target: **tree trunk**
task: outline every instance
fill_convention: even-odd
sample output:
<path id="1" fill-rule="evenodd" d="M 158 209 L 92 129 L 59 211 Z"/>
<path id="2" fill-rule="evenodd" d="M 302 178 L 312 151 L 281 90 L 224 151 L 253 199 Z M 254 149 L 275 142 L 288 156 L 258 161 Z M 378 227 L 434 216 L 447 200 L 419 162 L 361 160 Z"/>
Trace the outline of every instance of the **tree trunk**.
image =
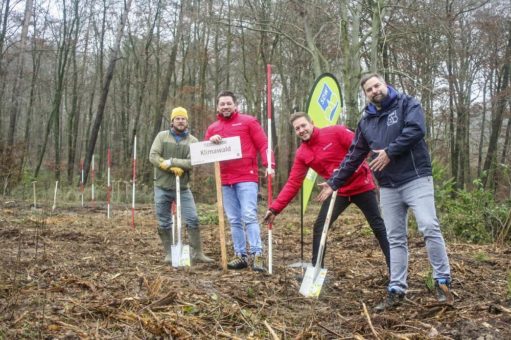
<path id="1" fill-rule="evenodd" d="M 175 66 L 177 55 L 179 43 L 181 36 L 183 27 L 183 5 L 182 2 L 180 6 L 178 22 L 176 32 L 174 38 L 174 43 L 170 54 L 166 72 L 162 88 L 160 94 L 159 98 L 158 107 L 153 118 L 153 127 L 151 136 L 153 141 L 161 128 L 162 118 L 165 112 L 165 108 L 172 80 L 173 75 L 175 74 Z"/>
<path id="2" fill-rule="evenodd" d="M 132 0 L 127 0 L 127 2 L 116 32 L 115 45 L 112 51 L 102 88 L 101 96 L 98 105 L 95 119 L 92 128 L 86 152 L 87 152 L 84 164 L 84 183 L 86 183 L 92 158 L 95 148 L 98 135 L 102 122 L 111 81 L 114 73 L 123 32 L 131 5 Z"/>
<path id="3" fill-rule="evenodd" d="M 456 146 L 455 131 L 455 121 L 454 114 L 455 116 L 454 99 L 455 95 L 454 82 L 453 65 L 454 61 L 453 40 L 452 33 L 453 35 L 453 24 L 452 5 L 449 0 L 446 3 L 446 10 L 448 25 L 447 37 L 448 51 L 447 69 L 448 71 L 449 97 L 449 139 L 451 158 L 451 176 L 456 179 L 458 175 L 458 150 Z"/>
<path id="4" fill-rule="evenodd" d="M 508 147 L 509 149 L 511 134 L 511 120 L 509 117 L 507 120 L 507 125 L 502 152 L 500 162 L 502 165 L 509 164 L 507 161 Z"/>
<path id="5" fill-rule="evenodd" d="M 481 128 L 479 139 L 478 154 L 477 173 L 477 177 L 480 178 L 481 176 L 482 159 L 483 153 L 483 148 L 485 132 L 486 124 L 487 99 L 487 95 L 486 93 L 487 91 L 488 81 L 492 81 L 486 78 L 484 83 L 483 90 L 482 115 Z"/>
<path id="6" fill-rule="evenodd" d="M 503 122 L 504 113 L 507 101 L 507 96 L 503 94 L 508 91 L 511 66 L 511 20 L 508 23 L 508 43 L 506 49 L 505 59 L 501 80 L 497 89 L 497 102 L 494 116 L 492 117 L 491 132 L 489 141 L 488 150 L 484 164 L 483 169 L 488 174 L 484 179 L 483 185 L 486 189 L 489 185 L 495 185 L 494 181 L 497 163 L 497 158 L 496 154 L 497 150 L 499 136 Z"/>
<path id="7" fill-rule="evenodd" d="M 5 56 L 4 49 L 5 40 L 7 29 L 7 21 L 10 9 L 10 0 L 6 0 L 2 7 L 4 11 L 2 16 L 0 16 L 0 22 L 1 26 L 0 33 L 0 83 L 2 84 L 0 90 L 0 103 L 4 102 L 3 98 L 5 87 L 7 83 L 5 80 L 4 61 L 4 54 Z M 3 130 L 2 119 L 0 119 L 0 140 L 4 139 L 3 138 Z M 3 106 L 0 106 L 0 117 L 3 116 L 2 113 Z"/>
<path id="8" fill-rule="evenodd" d="M 20 178 L 23 171 L 25 158 L 29 155 L 29 149 L 30 145 L 28 141 L 30 140 L 30 129 L 32 126 L 31 122 L 33 113 L 36 94 L 36 83 L 38 76 L 41 64 L 42 52 L 38 51 L 35 47 L 35 43 L 36 39 L 33 39 L 32 58 L 32 73 L 30 90 L 29 101 L 27 112 L 25 127 L 24 138 L 25 143 L 24 147 L 24 151 L 21 156 L 20 164 L 19 168 Z M 36 31 L 35 24 L 34 25 L 34 31 Z"/>
<path id="9" fill-rule="evenodd" d="M 384 0 L 373 0 L 371 8 L 372 12 L 372 16 L 371 25 L 372 23 L 371 32 L 372 37 L 371 42 L 371 52 L 370 50 L 371 58 L 371 63 L 370 68 L 371 72 L 378 72 L 380 64 L 379 60 L 380 54 L 381 40 L 382 18 L 384 14 Z"/>
<path id="10" fill-rule="evenodd" d="M 12 106 L 10 116 L 8 132 L 7 143 L 10 146 L 14 145 L 16 130 L 17 118 L 20 114 L 20 102 L 22 99 L 21 90 L 20 88 L 22 80 L 24 77 L 25 55 L 27 42 L 28 28 L 32 16 L 33 4 L 33 0 L 27 0 L 26 2 L 24 16 L 21 33 L 19 52 L 17 62 L 17 76 L 14 80 L 12 95 Z M 4 52 L 0 48 L 0 54 Z"/>
<path id="11" fill-rule="evenodd" d="M 67 21 L 67 11 L 64 5 L 63 12 L 63 30 L 57 53 L 57 64 L 56 87 L 52 103 L 52 110 L 48 120 L 43 143 L 40 153 L 39 159 L 34 174 L 34 178 L 38 176 L 46 150 L 49 135 L 53 127 L 55 146 L 55 179 L 60 181 L 60 113 L 62 98 L 64 92 L 65 82 L 65 78 L 70 50 L 70 38 L 73 34 L 78 18 L 74 17 L 70 25 Z"/>
<path id="12" fill-rule="evenodd" d="M 352 12 L 353 14 L 350 19 L 348 15 L 348 0 L 340 0 L 341 7 L 340 32 L 342 50 L 345 54 L 342 70 L 344 89 L 344 100 L 346 116 L 346 125 L 353 129 L 356 127 L 359 117 L 359 107 L 358 103 L 359 85 L 359 80 L 361 75 L 360 56 L 360 37 L 359 33 L 360 27 L 360 17 L 362 9 L 362 2 L 357 2 L 356 6 Z M 351 30 L 349 24 L 351 18 Z"/>

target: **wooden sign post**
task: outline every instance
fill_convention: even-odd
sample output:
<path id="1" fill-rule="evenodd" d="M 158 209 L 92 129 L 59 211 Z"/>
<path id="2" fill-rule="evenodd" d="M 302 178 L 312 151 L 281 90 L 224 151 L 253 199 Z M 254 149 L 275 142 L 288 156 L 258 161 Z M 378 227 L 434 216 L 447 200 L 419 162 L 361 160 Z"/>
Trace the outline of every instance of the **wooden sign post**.
<path id="1" fill-rule="evenodd" d="M 191 161 L 192 165 L 204 164 L 214 162 L 218 213 L 219 219 L 219 235 L 221 250 L 221 264 L 224 271 L 227 271 L 227 257 L 225 237 L 225 223 L 223 207 L 223 202 L 221 180 L 220 161 L 234 159 L 242 158 L 240 138 L 238 137 L 230 137 L 222 139 L 221 143 L 215 144 L 208 141 L 190 144 Z"/>
<path id="2" fill-rule="evenodd" d="M 221 180 L 220 165 L 219 161 L 214 163 L 215 173 L 216 190 L 217 198 L 217 202 L 219 222 L 219 235 L 221 250 L 221 262 L 223 270 L 226 271 L 227 269 L 227 256 L 226 252 L 225 229 L 225 223 L 223 209 L 223 201 L 221 185 Z"/>

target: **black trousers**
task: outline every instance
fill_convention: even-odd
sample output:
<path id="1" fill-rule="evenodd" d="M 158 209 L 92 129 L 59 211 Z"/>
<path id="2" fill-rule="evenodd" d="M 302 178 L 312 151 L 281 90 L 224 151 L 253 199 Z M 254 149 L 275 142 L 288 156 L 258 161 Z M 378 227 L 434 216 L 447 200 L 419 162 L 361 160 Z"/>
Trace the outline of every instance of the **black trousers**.
<path id="1" fill-rule="evenodd" d="M 390 250 L 385 227 L 384 221 L 381 215 L 375 191 L 371 190 L 360 194 L 346 197 L 344 196 L 337 196 L 331 217 L 329 229 L 343 211 L 352 203 L 356 204 L 359 209 L 361 210 L 369 224 L 376 238 L 385 257 L 388 270 L 390 267 Z M 321 237 L 329 207 L 330 199 L 326 199 L 323 203 L 314 225 L 313 234 L 312 265 L 316 264 Z M 322 268 L 324 264 L 324 259 L 326 252 L 326 247 L 322 261 Z"/>

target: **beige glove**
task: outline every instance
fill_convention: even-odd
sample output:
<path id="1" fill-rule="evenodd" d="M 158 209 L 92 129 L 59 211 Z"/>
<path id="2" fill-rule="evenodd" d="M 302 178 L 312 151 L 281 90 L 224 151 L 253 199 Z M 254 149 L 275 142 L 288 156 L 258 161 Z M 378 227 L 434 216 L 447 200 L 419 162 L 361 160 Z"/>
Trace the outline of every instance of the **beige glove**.
<path id="1" fill-rule="evenodd" d="M 170 172 L 171 172 L 176 176 L 180 177 L 184 174 L 184 170 L 178 167 L 170 167 Z"/>
<path id="2" fill-rule="evenodd" d="M 160 169 L 165 171 L 169 170 L 169 169 L 171 166 L 171 161 L 172 160 L 168 159 L 163 161 L 159 164 L 159 167 Z"/>

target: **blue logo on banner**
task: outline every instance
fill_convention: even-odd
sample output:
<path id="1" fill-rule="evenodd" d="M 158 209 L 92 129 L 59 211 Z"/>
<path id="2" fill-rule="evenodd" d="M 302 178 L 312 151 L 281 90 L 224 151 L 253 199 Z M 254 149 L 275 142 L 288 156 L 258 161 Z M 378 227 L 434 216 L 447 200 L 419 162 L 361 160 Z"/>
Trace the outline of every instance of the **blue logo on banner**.
<path id="1" fill-rule="evenodd" d="M 338 103 L 337 101 L 334 107 L 331 111 L 329 119 L 330 123 L 332 121 L 339 105 L 339 101 Z"/>
<path id="2" fill-rule="evenodd" d="M 326 110 L 329 105 L 330 100 L 332 96 L 332 90 L 325 84 L 324 84 L 320 95 L 318 99 L 318 102 L 320 106 L 321 106 L 323 110 Z"/>

